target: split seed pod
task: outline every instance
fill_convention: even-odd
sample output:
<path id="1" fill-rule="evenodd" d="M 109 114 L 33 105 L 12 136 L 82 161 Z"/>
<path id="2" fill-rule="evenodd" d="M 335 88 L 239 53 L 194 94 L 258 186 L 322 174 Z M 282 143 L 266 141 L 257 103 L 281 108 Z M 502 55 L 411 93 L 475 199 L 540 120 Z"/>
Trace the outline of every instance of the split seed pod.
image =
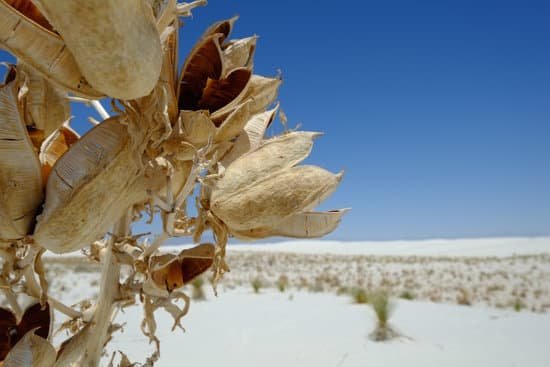
<path id="1" fill-rule="evenodd" d="M 215 247 L 211 244 L 202 244 L 193 248 L 181 251 L 178 255 L 166 254 L 154 257 L 151 260 L 150 266 L 151 272 L 151 278 L 155 285 L 161 289 L 165 289 L 170 292 L 176 289 L 180 288 L 208 270 L 212 266 L 215 253 Z"/>
<path id="2" fill-rule="evenodd" d="M 19 239 L 28 234 L 32 229 L 37 208 L 41 205 L 43 198 L 41 170 L 39 160 L 27 131 L 21 106 L 18 100 L 19 87 L 21 83 L 15 69 L 12 69 L 7 77 L 13 77 L 8 83 L 0 87 L 0 240 L 12 240 Z"/>
<path id="3" fill-rule="evenodd" d="M 106 232 L 129 208 L 136 199 L 131 189 L 138 176 L 139 168 L 130 145 L 127 127 L 121 123 L 121 115 L 106 120 L 92 129 L 70 148 L 53 166 L 46 188 L 46 199 L 43 212 L 38 218 L 37 226 L 33 237 L 37 243 L 56 253 L 75 251 L 91 243 Z"/>
<path id="4" fill-rule="evenodd" d="M 18 323 L 12 311 L 4 308 L 0 308 L 0 361 L 4 360 L 17 344 L 29 334 L 35 335 L 45 341 L 50 335 L 52 327 L 52 312 L 47 302 L 43 310 L 39 302 L 27 308 Z M 7 360 L 4 365 L 7 366 Z"/>
<path id="5" fill-rule="evenodd" d="M 293 132 L 267 141 L 257 149 L 242 156 L 229 165 L 221 178 L 215 184 L 211 191 L 210 202 L 210 210 L 228 226 L 231 233 L 237 233 L 260 229 L 264 232 L 276 231 L 275 226 L 294 215 L 311 210 L 332 193 L 340 182 L 342 175 L 335 175 L 318 167 L 312 166 L 293 167 L 309 155 L 313 144 L 313 139 L 319 134 L 308 132 Z"/>
<path id="6" fill-rule="evenodd" d="M 149 94 L 157 83 L 161 71 L 162 57 L 160 38 L 149 2 L 145 0 L 90 0 L 85 3 L 74 1 L 40 0 L 39 4 L 54 27 L 60 34 L 86 79 L 96 89 L 110 96 L 121 99 L 135 99 Z"/>
<path id="7" fill-rule="evenodd" d="M 92 99 L 101 98 L 102 94 L 90 86 L 82 74 L 72 54 L 67 48 L 63 39 L 57 34 L 53 32 L 52 28 L 38 9 L 32 5 L 29 0 L 0 0 L 0 45 L 25 63 L 39 72 L 55 84 L 77 95 Z"/>

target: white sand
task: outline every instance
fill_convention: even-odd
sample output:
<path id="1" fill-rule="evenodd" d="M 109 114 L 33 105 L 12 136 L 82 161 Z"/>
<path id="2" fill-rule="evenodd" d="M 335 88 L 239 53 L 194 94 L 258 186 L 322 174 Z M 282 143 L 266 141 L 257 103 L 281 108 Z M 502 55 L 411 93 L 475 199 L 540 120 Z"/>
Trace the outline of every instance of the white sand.
<path id="1" fill-rule="evenodd" d="M 401 301 L 397 304 L 391 322 L 405 337 L 390 342 L 378 343 L 369 340 L 368 335 L 374 327 L 374 316 L 369 307 L 349 304 L 348 298 L 324 294 L 296 293 L 291 301 L 288 294 L 272 292 L 256 295 L 242 289 L 223 293 L 216 299 L 194 303 L 184 322 L 187 332 L 170 333 L 171 320 L 163 313 L 159 312 L 159 336 L 162 341 L 162 354 L 159 366 L 259 366 L 272 367 L 340 366 L 344 367 L 387 366 L 459 367 L 518 366 L 539 367 L 548 366 L 550 359 L 548 342 L 550 335 L 550 315 L 424 303 Z M 137 360 L 143 360 L 148 349 L 136 326 L 139 319 L 139 311 L 135 308 L 127 311 L 121 320 L 129 322 L 124 334 L 116 336 L 110 350 L 121 349 Z"/>

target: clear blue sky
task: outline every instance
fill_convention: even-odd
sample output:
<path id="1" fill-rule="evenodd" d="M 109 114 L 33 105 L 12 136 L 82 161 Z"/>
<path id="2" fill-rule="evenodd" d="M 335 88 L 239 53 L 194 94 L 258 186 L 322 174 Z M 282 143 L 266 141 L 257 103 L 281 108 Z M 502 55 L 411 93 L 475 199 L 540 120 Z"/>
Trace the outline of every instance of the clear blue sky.
<path id="1" fill-rule="evenodd" d="M 302 123 L 303 129 L 324 131 L 326 135 L 318 141 L 309 162 L 321 165 L 333 171 L 346 170 L 346 176 L 339 190 L 322 208 L 354 207 L 330 239 L 401 239 L 447 237 L 550 235 L 550 1 L 347 1 L 256 1 L 210 0 L 208 7 L 197 9 L 181 31 L 182 58 L 209 23 L 240 14 L 233 37 L 260 35 L 256 58 L 256 72 L 271 76 L 282 70 L 284 82 L 279 99 L 291 125 Z"/>

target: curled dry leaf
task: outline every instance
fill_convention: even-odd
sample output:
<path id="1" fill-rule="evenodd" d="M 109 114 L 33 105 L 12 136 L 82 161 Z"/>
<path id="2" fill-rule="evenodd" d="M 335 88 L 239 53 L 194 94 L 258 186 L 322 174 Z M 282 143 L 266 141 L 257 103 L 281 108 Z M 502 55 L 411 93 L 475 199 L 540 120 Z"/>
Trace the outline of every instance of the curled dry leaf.
<path id="1" fill-rule="evenodd" d="M 160 73 L 162 61 L 162 55 L 160 39 L 156 26 L 156 22 L 149 2 L 145 0 L 92 0 L 85 3 L 72 1 L 40 0 L 39 2 L 47 17 L 64 41 L 74 58 L 86 80 L 96 89 L 109 96 L 121 99 L 135 99 L 149 94 L 157 83 Z"/>
<path id="2" fill-rule="evenodd" d="M 32 142 L 28 134 L 21 105 L 18 100 L 20 82 L 19 76 L 0 87 L 0 240 L 12 240 L 19 239 L 28 234 L 32 229 L 36 212 L 43 200 L 41 171 L 39 161 Z"/>
<path id="3" fill-rule="evenodd" d="M 215 253 L 215 247 L 211 244 L 202 244 L 193 248 L 184 250 L 177 255 L 168 254 L 152 257 L 150 263 L 151 273 L 151 277 L 156 286 L 162 289 L 165 289 L 170 292 L 181 287 L 190 282 L 195 278 L 205 272 L 212 266 Z"/>
<path id="4" fill-rule="evenodd" d="M 44 18 L 36 8 L 29 5 L 29 1 L 16 1 L 0 0 L 0 45 L 13 54 L 19 59 L 39 72 L 55 84 L 77 95 L 89 98 L 100 98 L 102 94 L 90 86 L 82 74 L 71 52 L 66 48 L 65 43 L 59 35 L 51 31 L 47 25 L 43 26 L 39 20 Z"/>

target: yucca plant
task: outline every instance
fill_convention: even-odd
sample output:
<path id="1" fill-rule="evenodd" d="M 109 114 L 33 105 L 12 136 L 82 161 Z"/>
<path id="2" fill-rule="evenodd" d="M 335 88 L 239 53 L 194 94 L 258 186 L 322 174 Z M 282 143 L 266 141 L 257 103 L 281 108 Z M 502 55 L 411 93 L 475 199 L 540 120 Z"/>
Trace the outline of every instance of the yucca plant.
<path id="1" fill-rule="evenodd" d="M 188 311 L 190 299 L 181 288 L 211 268 L 214 286 L 229 268 L 224 259 L 228 238 L 257 239 L 273 236 L 308 238 L 323 236 L 336 228 L 346 210 L 314 212 L 314 208 L 334 191 L 343 177 L 314 166 L 297 166 L 309 155 L 317 133 L 293 131 L 268 139 L 264 134 L 277 115 L 276 99 L 281 80 L 253 74 L 253 63 L 257 37 L 229 40 L 236 18 L 212 24 L 198 41 L 179 72 L 177 66 L 179 17 L 189 16 L 193 9 L 206 3 L 202 0 L 182 4 L 174 0 L 94 0 L 86 2 L 43 0 L 0 0 L 0 46 L 18 57 L 0 88 L 0 288 L 10 306 L 0 310 L 8 322 L 0 321 L 0 363 L 7 367 L 24 365 L 41 366 L 97 366 L 114 329 L 114 316 L 120 307 L 139 303 L 143 308 L 142 332 L 158 348 L 146 363 L 151 366 L 158 359 L 160 342 L 156 336 L 155 310 L 164 308 L 174 319 L 174 330 Z M 49 295 L 42 255 L 47 250 L 59 254 L 84 249 L 90 261 L 102 264 L 99 299 L 81 303 L 84 309 L 71 308 Z M 97 109 L 103 120 L 81 137 L 70 127 L 70 101 L 87 103 Z M 132 234 L 129 226 L 145 214 L 162 218 L 163 230 L 151 244 Z M 68 316 L 63 325 L 74 334 L 58 346 L 51 345 L 52 308 Z M 158 249 L 170 237 L 190 237 L 197 246 L 174 254 L 164 254 Z M 24 312 L 19 304 L 23 292 L 41 304 Z M 187 204 L 198 186 L 197 216 L 188 215 Z M 110 97 L 114 116 L 109 116 L 99 100 Z M 212 231 L 216 243 L 200 243 L 204 232 Z M 18 325 L 29 318 L 40 329 Z M 131 365 L 123 353 L 122 365 Z"/>
<path id="2" fill-rule="evenodd" d="M 376 316 L 376 328 L 371 334 L 371 338 L 376 341 L 384 341 L 395 337 L 397 334 L 393 329 L 389 323 L 389 320 L 393 311 L 393 306 L 388 292 L 384 290 L 377 290 L 370 293 L 368 297 L 369 302 Z"/>

